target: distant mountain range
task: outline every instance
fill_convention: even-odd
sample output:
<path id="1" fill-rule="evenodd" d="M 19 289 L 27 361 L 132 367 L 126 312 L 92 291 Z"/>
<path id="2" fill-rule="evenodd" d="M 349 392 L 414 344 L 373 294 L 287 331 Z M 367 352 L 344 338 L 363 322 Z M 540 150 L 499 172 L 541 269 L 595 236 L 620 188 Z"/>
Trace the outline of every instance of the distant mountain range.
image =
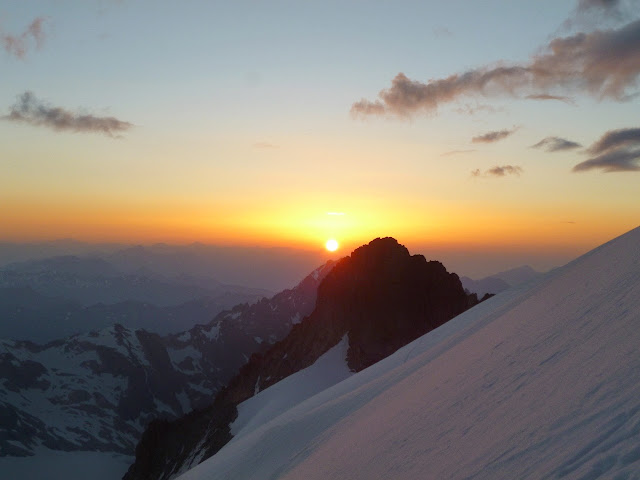
<path id="1" fill-rule="evenodd" d="M 0 341 L 0 417 L 2 424 L 0 435 L 0 456 L 32 456 L 36 462 L 41 449 L 112 452 L 131 455 L 140 435 L 150 420 L 158 417 L 171 419 L 208 406 L 216 392 L 245 364 L 253 353 L 263 351 L 288 334 L 291 328 L 311 312 L 315 304 L 317 287 L 333 265 L 329 262 L 313 272 L 294 288 L 251 304 L 242 304 L 219 314 L 211 321 L 180 333 L 163 336 L 143 330 L 134 331 L 120 325 L 39 345 L 34 342 L 6 340 Z"/>
<path id="2" fill-rule="evenodd" d="M 11 263 L 20 263 L 57 257 L 71 256 L 103 260 L 123 274 L 151 277 L 150 272 L 164 278 L 171 279 L 184 275 L 194 278 L 207 278 L 214 276 L 219 282 L 229 285 L 239 285 L 277 292 L 287 288 L 292 288 L 306 273 L 330 258 L 325 250 L 306 250 L 287 248 L 240 246 L 220 246 L 195 243 L 184 245 L 174 245 L 160 244 L 137 246 L 117 244 L 103 244 L 95 245 L 69 240 L 28 244 L 0 242 L 0 269 L 4 269 Z"/>
<path id="3" fill-rule="evenodd" d="M 102 328 L 118 323 L 130 329 L 142 328 L 161 334 L 183 331 L 197 324 L 208 323 L 217 313 L 241 303 L 252 303 L 263 297 L 273 295 L 268 291 L 252 288 L 223 284 L 212 278 L 182 275 L 168 278 L 150 270 L 136 274 L 126 273 L 105 259 L 90 257 L 63 256 L 10 264 L 0 270 L 0 338 L 4 338 L 44 342 L 65 336 Z"/>
<path id="4" fill-rule="evenodd" d="M 468 277 L 464 276 L 460 278 L 463 286 L 467 290 L 472 293 L 476 293 L 480 298 L 487 294 L 497 294 L 507 289 L 533 280 L 541 277 L 542 273 L 536 271 L 528 265 L 525 265 L 504 271 L 478 280 L 474 280 Z"/>

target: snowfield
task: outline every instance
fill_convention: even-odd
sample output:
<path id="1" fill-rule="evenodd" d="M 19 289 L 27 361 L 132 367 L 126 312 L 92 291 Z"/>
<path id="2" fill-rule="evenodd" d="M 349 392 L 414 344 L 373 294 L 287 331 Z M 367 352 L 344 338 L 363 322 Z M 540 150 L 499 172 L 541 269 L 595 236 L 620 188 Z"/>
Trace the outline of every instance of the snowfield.
<path id="1" fill-rule="evenodd" d="M 241 405 L 234 429 L 238 435 L 217 454 L 181 476 L 180 480 L 285 479 L 307 480 L 436 479 L 640 479 L 640 227 L 530 284 L 505 291 L 404 347 L 386 359 L 356 374 L 332 377 L 339 382 L 310 397 L 291 390 L 298 384 L 287 378 Z M 298 403 L 277 403 L 279 394 L 303 400 Z M 334 369 L 342 368 L 332 349 Z M 311 367 L 300 389 L 307 389 Z"/>
<path id="2" fill-rule="evenodd" d="M 306 399 L 352 375 L 347 365 L 346 356 L 348 349 L 348 338 L 346 335 L 339 343 L 324 354 L 311 366 L 292 375 L 243 402 L 238 405 L 238 416 L 231 426 L 231 432 L 235 441 L 246 432 L 250 432 Z"/>

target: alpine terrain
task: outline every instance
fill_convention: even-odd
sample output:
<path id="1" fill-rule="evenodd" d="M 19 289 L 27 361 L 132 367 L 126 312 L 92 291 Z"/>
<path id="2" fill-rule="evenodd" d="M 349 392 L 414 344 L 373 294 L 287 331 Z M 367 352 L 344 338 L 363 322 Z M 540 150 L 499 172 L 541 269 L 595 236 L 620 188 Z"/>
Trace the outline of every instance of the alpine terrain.
<path id="1" fill-rule="evenodd" d="M 263 351 L 287 335 L 291 328 L 311 312 L 315 304 L 318 284 L 331 269 L 334 262 L 329 262 L 313 272 L 295 287 L 253 304 L 242 304 L 219 314 L 210 322 L 177 334 L 161 335 L 143 330 L 134 331 L 117 324 L 105 329 L 40 344 L 27 341 L 0 340 L 0 472 L 14 472 L 13 478 L 42 478 L 42 472 L 47 470 L 47 478 L 55 478 L 47 468 L 49 459 L 55 461 L 61 456 L 50 452 L 97 452 L 128 456 L 134 454 L 134 448 L 147 424 L 154 418 L 173 419 L 210 404 L 215 393 L 229 381 L 254 352 Z M 86 478 L 95 466 L 94 460 L 87 471 L 74 471 L 76 478 Z M 38 464 L 44 469 L 30 476 L 23 470 Z M 66 455 L 61 463 L 70 463 L 72 457 Z"/>
<path id="2" fill-rule="evenodd" d="M 326 352 L 311 366 L 239 403 L 230 428 L 230 441 L 212 457 L 180 476 L 180 480 L 283 479 L 293 480 L 384 479 L 636 479 L 640 476 L 640 226 L 541 278 L 536 284 L 513 288 L 491 298 L 356 374 L 347 371 L 355 358 L 343 343 Z M 330 375 L 337 383 L 306 396 L 303 390 L 314 381 Z"/>
<path id="3" fill-rule="evenodd" d="M 477 296 L 465 294 L 457 275 L 446 271 L 442 263 L 427 260 L 421 255 L 410 255 L 407 249 L 392 238 L 378 238 L 337 262 L 319 286 L 315 310 L 284 338 L 262 353 L 254 354 L 249 361 L 218 395 L 210 407 L 190 414 L 175 421 L 158 420 L 151 423 L 136 450 L 136 462 L 128 471 L 125 479 L 167 479 L 187 470 L 213 455 L 228 442 L 235 439 L 239 428 L 236 422 L 250 423 L 243 420 L 244 403 L 265 395 L 269 398 L 269 417 L 310 395 L 378 362 L 409 342 L 443 324 L 460 313 L 477 303 Z M 281 385 L 281 381 L 304 390 L 281 396 L 268 394 Z M 330 359 L 342 355 L 336 371 L 326 366 L 337 364 Z M 297 380 L 289 381 L 297 371 Z"/>

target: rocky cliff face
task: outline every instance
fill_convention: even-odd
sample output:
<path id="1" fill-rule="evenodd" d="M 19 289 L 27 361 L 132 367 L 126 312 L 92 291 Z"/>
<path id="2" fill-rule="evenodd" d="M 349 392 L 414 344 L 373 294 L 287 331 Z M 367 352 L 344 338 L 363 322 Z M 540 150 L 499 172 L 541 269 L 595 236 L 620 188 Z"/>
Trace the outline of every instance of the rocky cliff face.
<path id="1" fill-rule="evenodd" d="M 243 304 L 221 313 L 206 325 L 198 325 L 183 333 L 162 336 L 142 330 L 133 331 L 120 325 L 39 345 L 31 342 L 6 340 L 0 342 L 0 456 L 30 456 L 39 445 L 58 450 L 92 450 L 132 454 L 141 434 L 153 418 L 174 419 L 210 405 L 213 397 L 236 373 L 254 352 L 264 351 L 281 339 L 314 308 L 318 284 L 333 265 L 329 263 L 315 271 L 294 288 L 253 304 Z"/>
<path id="2" fill-rule="evenodd" d="M 402 346 L 440 325 L 477 303 L 477 296 L 465 294 L 457 275 L 447 272 L 441 263 L 427 260 L 421 255 L 411 256 L 406 248 L 390 237 L 375 240 L 353 252 L 351 256 L 340 260 L 320 284 L 315 309 L 311 315 L 293 328 L 287 336 L 264 352 L 254 354 L 250 360 L 217 396 L 212 406 L 175 421 L 157 421 L 152 423 L 136 449 L 136 461 L 124 479 L 167 479 L 192 467 L 214 454 L 231 439 L 230 425 L 237 416 L 236 405 L 284 378 L 312 364 L 346 335 L 349 339 L 348 364 L 351 370 L 358 371 L 384 358 Z"/>

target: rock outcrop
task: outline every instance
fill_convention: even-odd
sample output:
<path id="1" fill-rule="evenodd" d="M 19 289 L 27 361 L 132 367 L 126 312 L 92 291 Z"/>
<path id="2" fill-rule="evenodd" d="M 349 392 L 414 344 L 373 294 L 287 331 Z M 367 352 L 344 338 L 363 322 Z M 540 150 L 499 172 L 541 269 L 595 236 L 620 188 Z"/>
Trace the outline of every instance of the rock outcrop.
<path id="1" fill-rule="evenodd" d="M 236 417 L 238 404 L 292 374 L 309 366 L 347 335 L 349 339 L 347 361 L 351 371 L 359 371 L 379 361 L 416 338 L 437 327 L 477 303 L 477 296 L 466 294 L 457 275 L 448 272 L 440 262 L 427 260 L 421 255 L 410 255 L 407 249 L 392 238 L 378 238 L 339 261 L 320 284 L 314 312 L 295 326 L 287 336 L 264 352 L 254 354 L 249 361 L 217 396 L 211 406 L 174 421 L 158 420 L 150 425 L 136 449 L 136 461 L 125 476 L 126 480 L 168 479 L 191 468 L 214 454 L 231 439 L 230 425 Z"/>

